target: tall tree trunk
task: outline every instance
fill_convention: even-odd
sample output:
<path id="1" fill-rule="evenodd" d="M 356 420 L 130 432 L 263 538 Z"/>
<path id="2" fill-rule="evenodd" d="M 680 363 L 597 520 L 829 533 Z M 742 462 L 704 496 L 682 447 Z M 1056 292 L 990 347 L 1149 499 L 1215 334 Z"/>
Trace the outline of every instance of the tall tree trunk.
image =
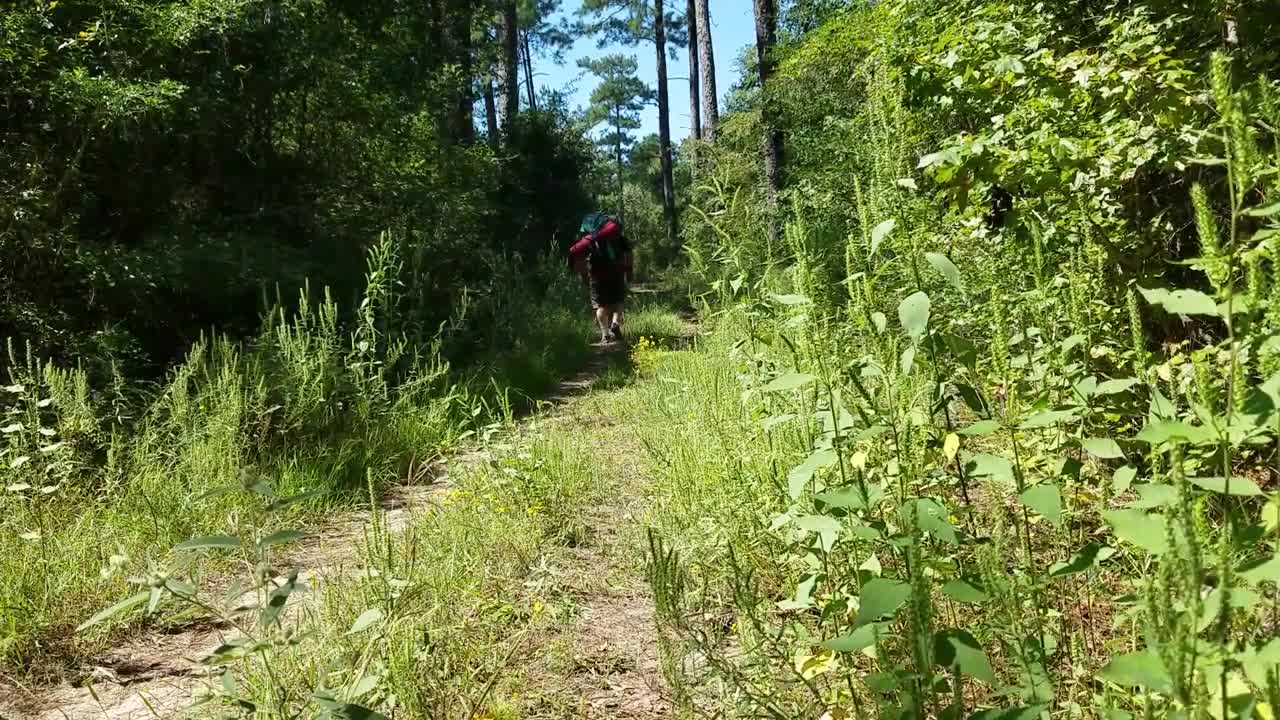
<path id="1" fill-rule="evenodd" d="M 664 6 L 663 0 L 653 0 L 654 14 L 654 37 L 656 49 L 657 95 L 659 122 L 659 141 L 662 181 L 664 218 L 667 229 L 667 238 L 669 245 L 675 245 L 678 235 L 678 228 L 675 203 L 669 116 L 670 112 L 666 60 L 666 48 Z"/>
<path id="2" fill-rule="evenodd" d="M 775 70 L 774 48 L 776 43 L 777 11 L 776 0 L 754 0 L 757 57 L 759 78 L 762 91 L 762 121 L 763 131 L 762 144 L 768 204 L 770 212 L 769 223 L 770 239 L 776 241 L 778 236 L 778 196 L 781 186 L 783 167 L 783 138 L 778 125 L 775 105 L 769 95 L 770 82 Z"/>
<path id="3" fill-rule="evenodd" d="M 620 108 L 615 107 L 614 112 L 615 144 L 615 152 L 617 168 L 617 187 L 618 195 L 617 199 L 619 218 L 625 226 L 625 208 L 623 170 L 624 170 L 623 160 L 621 114 Z"/>
<path id="4" fill-rule="evenodd" d="M 501 67 L 503 102 L 503 119 L 504 127 L 518 114 L 519 96 L 519 34 L 517 0 L 503 0 L 503 19 L 502 23 L 503 41 L 503 53 Z"/>
<path id="5" fill-rule="evenodd" d="M 537 109 L 536 95 L 533 78 L 531 52 L 527 31 L 522 36 L 522 49 L 523 55 L 527 96 L 529 108 L 535 112 Z"/>
<path id="6" fill-rule="evenodd" d="M 703 139 L 713 140 L 719 120 L 718 109 L 718 96 L 715 75 L 715 66 L 708 0 L 695 0 L 698 47 L 700 67 L 700 78 L 702 86 L 702 114 Z"/>
<path id="7" fill-rule="evenodd" d="M 491 147 L 497 150 L 501 132 L 498 120 L 493 73 L 488 73 L 484 79 L 483 88 L 483 96 L 486 120 L 487 138 Z"/>
<path id="8" fill-rule="evenodd" d="M 701 139 L 702 133 L 700 114 L 700 95 L 698 47 L 698 26 L 696 8 L 696 0 L 687 0 L 686 16 L 688 32 L 689 89 L 690 95 L 690 136 L 696 139 Z"/>
<path id="9" fill-rule="evenodd" d="M 459 7 L 455 12 L 455 30 L 458 47 L 458 61 L 461 83 L 459 90 L 457 113 L 457 123 L 460 141 L 470 145 L 475 139 L 475 127 L 473 119 L 475 100 L 472 49 L 472 31 L 473 9 L 471 0 L 460 0 Z"/>

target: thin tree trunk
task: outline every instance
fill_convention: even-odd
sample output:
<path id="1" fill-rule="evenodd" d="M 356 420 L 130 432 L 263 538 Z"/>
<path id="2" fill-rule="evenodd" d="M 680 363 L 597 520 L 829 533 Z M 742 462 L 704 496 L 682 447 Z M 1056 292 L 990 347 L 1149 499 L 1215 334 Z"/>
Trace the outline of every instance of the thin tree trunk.
<path id="1" fill-rule="evenodd" d="M 675 203 L 669 116 L 670 116 L 666 57 L 666 48 L 664 6 L 663 0 L 653 0 L 654 12 L 654 36 L 656 49 L 657 95 L 659 122 L 659 136 L 664 215 L 669 245 L 675 245 L 678 235 L 678 228 Z"/>
<path id="2" fill-rule="evenodd" d="M 777 9 L 776 0 L 754 0 L 754 6 L 758 70 L 763 99 L 761 116 L 763 129 L 762 145 L 769 214 L 769 232 L 771 241 L 776 241 L 778 236 L 778 197 L 781 187 L 783 167 L 783 138 L 778 124 L 775 106 L 769 95 L 770 82 L 775 70 L 774 48 L 776 43 Z"/>
<path id="3" fill-rule="evenodd" d="M 532 69 L 532 60 L 529 41 L 527 31 L 522 38 L 522 47 L 524 63 L 525 77 L 527 96 L 529 108 L 533 111 L 537 111 L 537 104 Z"/>
<path id="4" fill-rule="evenodd" d="M 475 102 L 472 51 L 472 23 L 473 13 L 471 0 L 459 0 L 460 7 L 456 9 L 454 23 L 455 41 L 458 46 L 457 57 L 461 78 L 461 84 L 457 101 L 457 125 L 460 139 L 463 144 L 472 144 L 475 139 L 475 127 L 473 119 Z"/>
<path id="5" fill-rule="evenodd" d="M 489 143 L 495 150 L 498 148 L 501 131 L 497 115 L 497 108 L 493 74 L 488 72 L 483 84 L 483 96 L 486 119 L 487 138 Z"/>
<path id="6" fill-rule="evenodd" d="M 701 139 L 702 133 L 700 114 L 700 95 L 698 47 L 698 24 L 696 14 L 696 0 L 687 0 L 686 14 L 688 33 L 688 46 L 690 109 L 690 136 L 696 139 Z"/>
<path id="7" fill-rule="evenodd" d="M 519 34 L 517 4 L 516 0 L 504 0 L 502 29 L 503 33 L 503 55 L 501 64 L 503 103 L 502 111 L 504 128 L 518 114 L 519 96 Z"/>
<path id="8" fill-rule="evenodd" d="M 619 218 L 625 226 L 625 205 L 624 194 L 623 165 L 622 133 L 621 122 L 621 113 L 620 109 L 615 107 L 614 117 L 615 137 L 615 152 L 617 167 L 617 182 L 618 196 L 617 200 L 618 206 Z"/>
<path id="9" fill-rule="evenodd" d="M 719 121 L 718 108 L 718 96 L 715 75 L 715 67 L 708 0 L 696 0 L 696 14 L 698 47 L 700 66 L 700 78 L 702 86 L 702 111 L 701 118 L 703 130 L 703 140 L 713 140 Z"/>

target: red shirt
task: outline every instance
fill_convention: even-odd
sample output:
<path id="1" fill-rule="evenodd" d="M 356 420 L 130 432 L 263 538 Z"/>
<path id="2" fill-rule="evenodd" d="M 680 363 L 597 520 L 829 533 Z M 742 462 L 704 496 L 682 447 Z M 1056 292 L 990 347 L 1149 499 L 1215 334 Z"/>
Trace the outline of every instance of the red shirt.
<path id="1" fill-rule="evenodd" d="M 613 241 L 618 243 L 622 251 L 621 262 L 611 266 L 598 267 L 593 264 L 590 268 L 590 273 L 593 278 L 601 278 L 620 272 L 629 272 L 631 265 L 631 249 L 629 243 L 621 232 L 620 224 L 610 220 L 594 235 L 595 239 L 606 242 Z M 577 268 L 589 258 L 592 245 L 593 235 L 588 234 L 572 245 L 569 250 L 570 262 Z"/>

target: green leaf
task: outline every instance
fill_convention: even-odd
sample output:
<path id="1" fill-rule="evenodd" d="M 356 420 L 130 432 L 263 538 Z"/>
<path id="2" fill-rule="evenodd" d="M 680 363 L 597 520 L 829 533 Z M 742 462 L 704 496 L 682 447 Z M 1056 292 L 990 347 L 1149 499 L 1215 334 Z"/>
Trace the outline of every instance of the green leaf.
<path id="1" fill-rule="evenodd" d="M 1131 508 L 1149 509 L 1168 506 L 1174 503 L 1177 497 L 1177 491 L 1175 487 L 1167 484 L 1145 483 L 1138 485 L 1134 488 L 1139 494 L 1139 499 L 1129 504 Z"/>
<path id="2" fill-rule="evenodd" d="M 839 459 L 834 450 L 824 449 L 813 451 L 807 458 L 788 473 L 788 487 L 792 499 L 798 499 L 817 470 L 831 466 Z"/>
<path id="3" fill-rule="evenodd" d="M 1203 632 L 1220 620 L 1222 601 L 1222 588 L 1215 588 L 1204 598 L 1201 615 L 1197 627 L 1197 632 Z M 1261 596 L 1252 590 L 1242 587 L 1232 587 L 1230 595 L 1230 603 L 1233 610 L 1248 611 L 1261 601 Z"/>
<path id="4" fill-rule="evenodd" d="M 885 314 L 877 311 L 871 314 L 872 321 L 878 333 L 883 333 L 887 326 L 887 318 Z"/>
<path id="5" fill-rule="evenodd" d="M 763 390 L 767 392 L 779 392 L 793 390 L 801 388 L 813 383 L 816 379 L 813 375 L 801 373 L 788 373 L 775 378 L 764 386 Z"/>
<path id="6" fill-rule="evenodd" d="M 1049 574 L 1053 577 L 1061 577 L 1086 572 L 1115 554 L 1115 549 L 1096 543 L 1090 543 L 1073 555 L 1069 561 L 1064 563 L 1056 563 L 1050 567 Z"/>
<path id="7" fill-rule="evenodd" d="M 1269 217 L 1280 213 L 1280 202 L 1276 202 L 1271 204 L 1263 206 L 1257 206 L 1249 208 L 1243 211 L 1244 215 L 1252 217 Z"/>
<path id="8" fill-rule="evenodd" d="M 1187 315 L 1204 315 L 1219 316 L 1217 305 L 1211 297 L 1198 291 L 1182 289 L 1175 290 L 1157 289 L 1146 289 L 1139 287 L 1139 291 L 1149 304 L 1161 307 L 1167 312 L 1174 314 Z"/>
<path id="9" fill-rule="evenodd" d="M 1041 484 L 1027 489 L 1019 496 L 1022 503 L 1043 516 L 1055 525 L 1060 527 L 1062 523 L 1061 496 L 1058 488 L 1051 484 Z"/>
<path id="10" fill-rule="evenodd" d="M 987 476 L 999 481 L 1012 482 L 1014 478 L 1012 465 L 1005 457 L 981 453 L 970 457 L 966 464 L 966 470 L 973 476 Z"/>
<path id="11" fill-rule="evenodd" d="M 261 550 L 273 546 L 294 542 L 303 538 L 304 534 L 295 530 L 282 530 L 274 533 L 259 541 L 258 545 Z"/>
<path id="12" fill-rule="evenodd" d="M 1269 686 L 1269 680 L 1268 675 L 1276 671 L 1276 667 L 1280 665 L 1280 638 L 1274 638 L 1258 649 L 1248 648 L 1237 656 L 1246 677 L 1261 689 Z"/>
<path id="13" fill-rule="evenodd" d="M 1273 555 L 1247 563 L 1238 570 L 1239 575 L 1252 584 L 1263 582 L 1268 582 L 1280 584 L 1280 555 Z"/>
<path id="14" fill-rule="evenodd" d="M 996 432 L 1000 430 L 999 422 L 993 419 L 984 420 L 978 421 L 958 431 L 960 435 L 972 437 L 987 435 Z"/>
<path id="15" fill-rule="evenodd" d="M 1117 536 L 1121 539 L 1144 549 L 1153 554 L 1161 554 L 1168 551 L 1166 536 L 1166 521 L 1162 515 L 1155 513 L 1150 514 L 1137 509 L 1108 510 L 1102 513 L 1104 520 L 1111 525 Z"/>
<path id="16" fill-rule="evenodd" d="M 822 647 L 836 652 L 847 653 L 857 652 L 871 646 L 875 643 L 876 630 L 883 630 L 884 625 L 877 623 L 869 623 L 858 628 L 847 634 L 823 642 Z"/>
<path id="17" fill-rule="evenodd" d="M 908 583 L 884 578 L 875 578 L 863 585 L 860 602 L 854 625 L 859 627 L 893 614 L 897 611 L 910 595 L 911 590 Z"/>
<path id="18" fill-rule="evenodd" d="M 923 292 L 916 292 L 899 303 L 898 312 L 900 322 L 904 329 L 911 338 L 918 341 L 925 334 L 929 320 L 931 306 L 929 296 Z"/>
<path id="19" fill-rule="evenodd" d="M 216 535 L 212 536 L 207 536 L 191 538 L 175 546 L 175 551 L 189 551 L 203 549 L 227 549 L 239 547 L 241 543 L 239 539 L 228 535 Z"/>
<path id="20" fill-rule="evenodd" d="M 1117 459 L 1125 457 L 1123 451 L 1115 440 L 1108 438 L 1087 438 L 1082 441 L 1082 447 L 1090 454 L 1101 459 Z"/>
<path id="21" fill-rule="evenodd" d="M 892 219 L 888 219 L 880 223 L 873 228 L 871 235 L 870 255 L 874 256 L 883 240 L 892 232 L 896 225 L 896 220 Z"/>
<path id="22" fill-rule="evenodd" d="M 869 506 L 874 507 L 883 497 L 883 491 L 878 485 L 868 485 L 866 503 L 864 500 L 861 489 L 855 486 L 847 486 L 834 489 L 815 495 L 816 499 L 831 507 L 845 509 L 863 509 Z"/>
<path id="23" fill-rule="evenodd" d="M 1134 378 L 1126 378 L 1124 379 L 1116 379 L 1104 381 L 1098 385 L 1095 391 L 1095 395 L 1109 395 L 1122 393 L 1127 391 L 1141 382 Z"/>
<path id="24" fill-rule="evenodd" d="M 825 552 L 830 552 L 841 533 L 842 525 L 836 518 L 824 515 L 807 515 L 795 519 L 794 524 L 801 529 L 818 534 L 821 545 L 821 549 Z"/>
<path id="25" fill-rule="evenodd" d="M 1263 496 L 1263 491 L 1250 479 L 1233 475 L 1228 483 L 1224 477 L 1206 477 L 1188 478 L 1191 483 L 1203 489 L 1222 494 L 1226 494 L 1234 496 Z"/>
<path id="26" fill-rule="evenodd" d="M 1157 654 L 1149 650 L 1145 650 L 1114 657 L 1098 674 L 1105 680 L 1127 687 L 1138 687 L 1161 693 L 1169 693 L 1172 689 L 1172 681 L 1165 667 Z"/>
<path id="27" fill-rule="evenodd" d="M 1073 422 L 1078 419 L 1074 410 L 1051 410 L 1038 413 L 1030 417 L 1019 426 L 1020 429 L 1039 429 Z"/>
<path id="28" fill-rule="evenodd" d="M 276 622 L 286 605 L 290 596 L 298 588 L 297 577 L 297 570 L 291 573 L 286 582 L 272 591 L 265 606 L 261 610 L 259 621 L 261 627 L 265 628 L 270 626 Z"/>
<path id="29" fill-rule="evenodd" d="M 1127 465 L 1117 469 L 1113 475 L 1113 489 L 1116 494 L 1123 494 L 1128 490 L 1136 476 L 1137 472 L 1136 468 Z"/>
<path id="30" fill-rule="evenodd" d="M 367 629 L 384 618 L 384 614 L 382 610 L 375 608 L 371 608 L 363 612 L 354 622 L 347 635 L 357 634 Z"/>
<path id="31" fill-rule="evenodd" d="M 942 254 L 930 252 L 925 254 L 926 260 L 952 285 L 958 290 L 963 291 L 963 284 L 959 270 L 949 258 Z"/>
<path id="32" fill-rule="evenodd" d="M 1161 420 L 1147 424 L 1137 435 L 1135 439 L 1154 445 L 1172 441 L 1176 442 L 1185 441 L 1195 443 L 1205 443 L 1213 440 L 1214 436 L 1209 429 L 1199 426 L 1193 426 L 1180 421 L 1170 420 Z"/>
<path id="33" fill-rule="evenodd" d="M 921 530 L 929 533 L 939 540 L 953 545 L 959 542 L 955 529 L 947 519 L 948 514 L 946 508 L 936 501 L 928 498 L 919 498 L 913 503 L 908 503 L 907 507 L 914 508 L 908 512 L 913 513 L 916 522 Z"/>
<path id="34" fill-rule="evenodd" d="M 77 633 L 104 621 L 116 615 L 132 609 L 147 602 L 150 596 L 150 590 L 144 590 L 101 611 L 90 618 L 76 628 Z"/>
<path id="35" fill-rule="evenodd" d="M 802 295 L 794 294 L 775 294 L 770 297 L 780 305 L 795 306 L 808 304 L 811 302 L 810 299 Z"/>
<path id="36" fill-rule="evenodd" d="M 941 590 L 944 595 L 958 602 L 976 604 L 987 601 L 990 597 L 985 591 L 963 579 L 953 579 L 942 586 Z"/>
<path id="37" fill-rule="evenodd" d="M 995 684 L 995 676 L 990 664 L 978 641 L 970 633 L 957 629 L 950 629 L 936 634 L 934 640 L 934 650 L 935 660 L 940 666 L 958 668 L 960 672 L 991 684 Z"/>

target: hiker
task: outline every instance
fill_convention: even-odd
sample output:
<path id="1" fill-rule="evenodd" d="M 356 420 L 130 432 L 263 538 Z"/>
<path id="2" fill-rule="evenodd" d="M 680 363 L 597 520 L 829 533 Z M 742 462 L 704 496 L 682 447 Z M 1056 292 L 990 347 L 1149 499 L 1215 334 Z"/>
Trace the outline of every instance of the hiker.
<path id="1" fill-rule="evenodd" d="M 630 244 L 623 232 L 621 221 L 603 213 L 591 213 L 584 218 L 580 227 L 583 237 L 569 249 L 570 262 L 590 288 L 590 295 L 596 321 L 601 331 L 601 343 L 607 343 L 611 340 L 622 341 L 623 306 L 632 274 L 632 254 Z"/>

